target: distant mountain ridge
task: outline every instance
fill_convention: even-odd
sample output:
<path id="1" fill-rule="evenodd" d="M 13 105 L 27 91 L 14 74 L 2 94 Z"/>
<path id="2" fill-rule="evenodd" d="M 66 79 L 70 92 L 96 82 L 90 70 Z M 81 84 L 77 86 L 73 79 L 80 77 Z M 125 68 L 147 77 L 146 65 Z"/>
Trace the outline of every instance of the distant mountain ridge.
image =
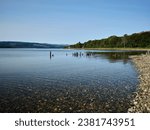
<path id="1" fill-rule="evenodd" d="M 63 48 L 67 46 L 68 45 L 55 44 L 41 43 L 27 42 L 13 41 L 0 41 L 0 48 Z"/>

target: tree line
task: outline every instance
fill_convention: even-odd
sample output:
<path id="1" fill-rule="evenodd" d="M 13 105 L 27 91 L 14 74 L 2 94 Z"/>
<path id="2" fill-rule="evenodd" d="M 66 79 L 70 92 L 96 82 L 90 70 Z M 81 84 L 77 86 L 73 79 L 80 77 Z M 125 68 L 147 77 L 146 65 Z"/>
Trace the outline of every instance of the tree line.
<path id="1" fill-rule="evenodd" d="M 135 33 L 131 35 L 124 34 L 126 35 L 120 37 L 113 35 L 115 36 L 111 36 L 105 39 L 97 40 L 90 40 L 86 42 L 82 43 L 79 42 L 73 45 L 70 45 L 70 48 L 150 48 L 150 31 L 146 31 L 148 32 Z"/>

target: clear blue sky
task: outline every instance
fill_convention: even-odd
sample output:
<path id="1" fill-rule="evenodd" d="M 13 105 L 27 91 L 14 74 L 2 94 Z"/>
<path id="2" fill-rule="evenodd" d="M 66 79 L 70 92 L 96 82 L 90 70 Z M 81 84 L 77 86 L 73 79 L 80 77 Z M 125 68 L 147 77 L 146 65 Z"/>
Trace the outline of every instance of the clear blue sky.
<path id="1" fill-rule="evenodd" d="M 0 41 L 4 40 L 23 41 L 43 42 L 55 44 L 73 44 L 77 42 L 83 42 L 92 39 L 99 39 L 107 37 L 113 35 L 124 35 L 125 33 L 130 34 L 136 32 L 138 32 L 150 30 L 150 0 L 0 0 Z"/>

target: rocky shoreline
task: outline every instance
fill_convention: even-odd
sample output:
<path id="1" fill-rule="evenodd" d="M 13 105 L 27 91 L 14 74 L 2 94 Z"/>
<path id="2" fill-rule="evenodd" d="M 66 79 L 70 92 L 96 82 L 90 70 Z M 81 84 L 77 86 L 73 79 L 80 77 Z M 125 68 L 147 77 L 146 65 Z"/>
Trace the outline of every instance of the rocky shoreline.
<path id="1" fill-rule="evenodd" d="M 150 113 L 150 55 L 148 54 L 144 55 L 136 56 L 132 56 L 131 58 L 137 69 L 139 73 L 139 81 L 140 81 L 137 92 L 135 94 L 135 98 L 133 100 L 131 104 L 132 104 L 131 108 L 128 109 L 128 112 L 131 113 Z"/>

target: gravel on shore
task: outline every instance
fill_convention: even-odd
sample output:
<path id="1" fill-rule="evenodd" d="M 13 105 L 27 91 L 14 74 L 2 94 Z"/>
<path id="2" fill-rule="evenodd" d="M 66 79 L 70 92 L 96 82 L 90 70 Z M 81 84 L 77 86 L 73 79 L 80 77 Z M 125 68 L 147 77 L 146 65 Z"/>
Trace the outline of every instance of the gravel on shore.
<path id="1" fill-rule="evenodd" d="M 135 93 L 135 97 L 132 102 L 132 105 L 128 110 L 129 113 L 150 113 L 150 55 L 146 54 L 148 55 L 132 56 L 131 58 L 137 69 L 139 73 L 139 81 L 140 81 L 137 92 Z"/>

